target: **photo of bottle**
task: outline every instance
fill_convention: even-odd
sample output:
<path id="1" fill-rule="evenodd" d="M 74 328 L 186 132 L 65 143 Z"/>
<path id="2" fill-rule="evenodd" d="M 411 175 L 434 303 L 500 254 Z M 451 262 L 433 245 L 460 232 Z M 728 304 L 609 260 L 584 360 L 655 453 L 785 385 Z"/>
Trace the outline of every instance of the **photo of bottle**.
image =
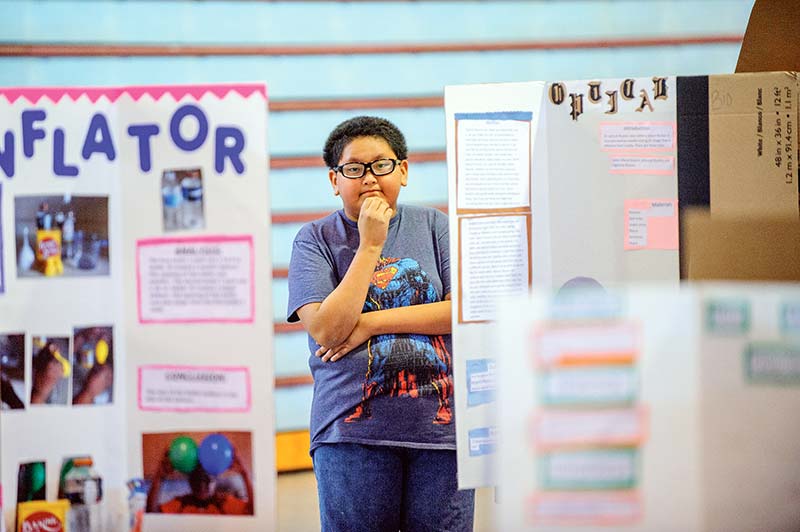
<path id="1" fill-rule="evenodd" d="M 205 225 L 204 204 L 204 189 L 201 169 L 196 168 L 190 169 L 169 169 L 162 172 L 161 191 L 163 226 L 165 232 L 203 229 Z"/>
<path id="2" fill-rule="evenodd" d="M 102 479 L 94 468 L 92 457 L 81 457 L 72 460 L 72 466 L 64 476 L 64 485 L 63 489 L 65 498 L 70 502 L 70 509 L 68 514 L 69 530 L 73 532 L 101 532 L 105 531 L 104 522 Z"/>
<path id="3" fill-rule="evenodd" d="M 14 214 L 18 277 L 35 278 L 40 277 L 55 278 L 95 276 L 107 276 L 110 272 L 108 210 L 108 197 L 65 194 L 51 194 L 46 196 L 20 195 L 14 197 Z"/>

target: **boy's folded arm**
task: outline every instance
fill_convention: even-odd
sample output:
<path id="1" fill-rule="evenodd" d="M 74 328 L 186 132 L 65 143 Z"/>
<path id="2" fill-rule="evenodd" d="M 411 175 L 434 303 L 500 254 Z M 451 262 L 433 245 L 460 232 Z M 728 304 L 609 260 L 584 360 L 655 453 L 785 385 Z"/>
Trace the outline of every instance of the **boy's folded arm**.
<path id="1" fill-rule="evenodd" d="M 381 247 L 360 247 L 355 256 L 347 272 L 337 287 L 321 303 L 309 303 L 298 309 L 297 314 L 306 330 L 319 345 L 337 345 L 346 339 L 356 326 L 362 311 L 375 265 L 381 251 Z"/>
<path id="2" fill-rule="evenodd" d="M 452 327 L 451 315 L 452 305 L 448 295 L 445 301 L 401 307 L 366 313 L 361 315 L 361 319 L 371 335 L 409 333 L 431 335 L 447 334 L 451 333 Z"/>
<path id="3" fill-rule="evenodd" d="M 384 334 L 419 334 L 432 335 L 449 334 L 451 330 L 451 314 L 452 306 L 448 294 L 445 301 L 369 312 L 362 314 L 355 327 L 345 340 L 336 344 L 324 344 L 314 353 L 324 362 L 335 361 L 341 358 L 373 336 Z"/>

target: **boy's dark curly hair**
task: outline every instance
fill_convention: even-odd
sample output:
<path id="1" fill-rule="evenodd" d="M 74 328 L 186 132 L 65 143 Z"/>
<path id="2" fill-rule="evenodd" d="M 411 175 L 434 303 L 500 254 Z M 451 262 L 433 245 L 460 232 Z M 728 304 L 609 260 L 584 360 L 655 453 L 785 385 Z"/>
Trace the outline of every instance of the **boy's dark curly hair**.
<path id="1" fill-rule="evenodd" d="M 391 122 L 383 118 L 371 116 L 358 116 L 342 122 L 330 133 L 323 150 L 323 158 L 326 165 L 330 168 L 337 166 L 345 148 L 353 139 L 360 137 L 376 137 L 384 139 L 394 152 L 398 159 L 403 160 L 407 158 L 407 148 L 404 136 L 400 130 Z"/>

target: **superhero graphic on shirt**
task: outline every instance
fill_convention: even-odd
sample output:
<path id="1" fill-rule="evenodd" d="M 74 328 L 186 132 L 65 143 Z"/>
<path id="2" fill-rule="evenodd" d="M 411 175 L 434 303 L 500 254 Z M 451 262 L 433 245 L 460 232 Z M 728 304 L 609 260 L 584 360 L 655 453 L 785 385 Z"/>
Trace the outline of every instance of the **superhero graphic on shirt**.
<path id="1" fill-rule="evenodd" d="M 437 395 L 440 404 L 432 423 L 445 425 L 452 422 L 452 409 L 450 399 L 452 393 L 451 356 L 442 337 L 417 334 L 388 334 L 372 337 L 368 342 L 368 366 L 362 388 L 362 400 L 353 413 L 344 420 L 348 423 L 371 418 L 370 400 L 381 393 L 394 397 L 405 396 L 416 398 L 423 395 Z M 410 258 L 383 258 L 379 260 L 371 281 L 364 307 L 364 312 L 436 302 L 436 291 L 427 273 L 422 270 L 418 262 Z"/>

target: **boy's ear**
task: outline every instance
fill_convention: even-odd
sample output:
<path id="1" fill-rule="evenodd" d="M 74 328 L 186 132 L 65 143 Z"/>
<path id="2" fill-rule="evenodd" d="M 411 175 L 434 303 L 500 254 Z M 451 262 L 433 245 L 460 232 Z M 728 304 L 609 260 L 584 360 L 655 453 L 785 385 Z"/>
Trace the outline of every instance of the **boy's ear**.
<path id="1" fill-rule="evenodd" d="M 338 196 L 339 195 L 338 184 L 338 178 L 337 174 L 338 173 L 333 170 L 329 169 L 329 178 L 332 188 L 333 188 L 334 196 Z"/>
<path id="2" fill-rule="evenodd" d="M 401 173 L 401 186 L 406 186 L 408 181 L 408 161 L 409 160 L 405 159 L 400 162 L 399 166 Z"/>

